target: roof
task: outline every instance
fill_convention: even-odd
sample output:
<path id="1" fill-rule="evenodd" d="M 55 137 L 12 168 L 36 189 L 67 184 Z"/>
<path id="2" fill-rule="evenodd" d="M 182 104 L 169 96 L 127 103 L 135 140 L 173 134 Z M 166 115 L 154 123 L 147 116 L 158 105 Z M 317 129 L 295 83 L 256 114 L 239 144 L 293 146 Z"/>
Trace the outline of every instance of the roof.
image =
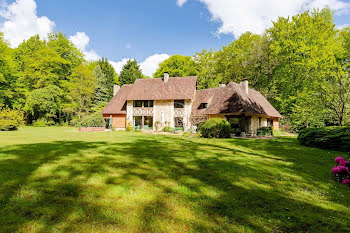
<path id="1" fill-rule="evenodd" d="M 192 115 L 196 116 L 200 115 L 209 114 L 247 113 L 264 115 L 274 117 L 281 117 L 280 113 L 273 107 L 261 93 L 252 89 L 248 89 L 248 95 L 245 91 L 241 85 L 233 82 L 230 82 L 227 86 L 215 88 L 201 90 L 197 90 L 195 100 L 192 106 Z M 203 109 L 199 109 L 200 103 L 208 103 L 207 108 Z"/>
<path id="2" fill-rule="evenodd" d="M 124 84 L 117 93 L 106 106 L 103 110 L 102 113 L 103 114 L 126 114 L 126 110 L 125 106 L 126 102 L 126 98 L 132 88 L 133 85 L 131 84 Z"/>
<path id="3" fill-rule="evenodd" d="M 127 100 L 162 100 L 185 99 L 193 99 L 195 95 L 196 91 L 197 77 L 193 76 L 188 77 L 170 77 L 168 82 L 164 82 L 162 78 L 138 79 L 135 82 L 127 97 Z"/>

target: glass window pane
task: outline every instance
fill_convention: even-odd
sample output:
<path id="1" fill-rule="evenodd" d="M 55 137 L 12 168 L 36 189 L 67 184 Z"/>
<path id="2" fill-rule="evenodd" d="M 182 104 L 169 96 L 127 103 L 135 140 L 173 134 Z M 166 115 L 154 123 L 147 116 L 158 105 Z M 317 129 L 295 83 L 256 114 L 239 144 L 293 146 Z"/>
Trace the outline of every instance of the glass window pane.
<path id="1" fill-rule="evenodd" d="M 153 107 L 154 102 L 155 101 L 151 100 L 149 102 L 149 107 Z"/>
<path id="2" fill-rule="evenodd" d="M 149 116 L 145 116 L 144 119 L 144 125 L 149 127 L 152 128 L 153 126 L 153 117 Z"/>
<path id="3" fill-rule="evenodd" d="M 142 103 L 143 101 L 136 100 L 138 101 L 134 101 L 134 107 L 142 107 Z"/>
<path id="4" fill-rule="evenodd" d="M 135 116 L 134 119 L 134 126 L 137 127 L 141 127 L 142 125 L 142 117 L 140 116 Z"/>
<path id="5" fill-rule="evenodd" d="M 145 100 L 144 103 L 144 107 L 149 107 L 149 101 Z"/>
<path id="6" fill-rule="evenodd" d="M 184 100 L 174 100 L 174 108 L 184 108 Z"/>

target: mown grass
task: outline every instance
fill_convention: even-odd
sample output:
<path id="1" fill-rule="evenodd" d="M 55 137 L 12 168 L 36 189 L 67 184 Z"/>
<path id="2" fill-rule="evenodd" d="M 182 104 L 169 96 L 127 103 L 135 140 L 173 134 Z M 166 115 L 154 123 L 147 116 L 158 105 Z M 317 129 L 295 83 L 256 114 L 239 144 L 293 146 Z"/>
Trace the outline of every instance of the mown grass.
<path id="1" fill-rule="evenodd" d="M 333 182 L 330 172 L 335 156 L 346 154 L 300 146 L 294 138 L 280 138 L 272 140 L 254 139 L 227 139 L 223 140 L 195 138 L 128 132 L 109 132 L 83 133 L 75 132 L 73 128 L 36 128 L 26 127 L 14 132 L 0 132 L 0 232 L 7 232 L 350 232 L 350 188 Z"/>

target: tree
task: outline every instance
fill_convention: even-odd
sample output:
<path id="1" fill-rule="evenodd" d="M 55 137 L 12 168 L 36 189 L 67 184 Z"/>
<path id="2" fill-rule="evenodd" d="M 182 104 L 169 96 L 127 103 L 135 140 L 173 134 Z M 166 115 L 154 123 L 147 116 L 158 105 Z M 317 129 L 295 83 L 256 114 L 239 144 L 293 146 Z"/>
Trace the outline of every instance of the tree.
<path id="1" fill-rule="evenodd" d="M 274 87 L 276 106 L 285 117 L 290 120 L 295 129 L 316 125 L 324 124 L 328 114 L 321 114 L 327 106 L 323 105 L 322 96 L 324 91 L 328 92 L 325 87 L 331 87 L 333 81 L 330 81 L 330 77 L 336 77 L 335 72 L 337 72 L 339 65 L 336 58 L 336 54 L 339 50 L 339 44 L 336 39 L 336 31 L 334 27 L 332 12 L 328 9 L 324 9 L 320 11 L 306 12 L 292 17 L 292 21 L 288 18 L 279 18 L 268 31 L 271 41 L 270 49 L 271 59 L 275 59 L 275 65 L 272 71 L 273 75 L 270 81 Z M 296 122 L 290 117 L 296 108 L 301 113 L 303 109 L 308 111 L 308 119 L 318 119 L 317 122 L 313 121 Z M 309 100 L 314 103 L 311 109 Z"/>
<path id="2" fill-rule="evenodd" d="M 106 89 L 106 96 L 104 100 L 103 100 L 106 104 L 113 96 L 113 86 L 117 80 L 118 82 L 116 73 L 112 65 L 108 62 L 107 58 L 102 58 L 102 59 L 97 62 L 97 63 L 100 67 L 101 71 L 105 77 L 105 80 L 102 84 L 101 82 L 97 84 L 99 88 Z M 102 87 L 100 87 L 100 85 L 105 85 Z"/>
<path id="3" fill-rule="evenodd" d="M 13 52 L 8 43 L 4 40 L 3 35 L 4 34 L 0 33 L 0 55 L 1 53 L 0 60 L 0 109 L 3 107 L 9 107 L 11 108 L 16 106 L 16 98 L 14 98 L 16 95 L 16 80 L 17 78 L 15 74 L 15 67 L 13 61 Z"/>
<path id="4" fill-rule="evenodd" d="M 140 67 L 135 60 L 128 60 L 126 64 L 123 67 L 121 73 L 120 71 L 119 80 L 120 85 L 126 84 L 130 84 L 134 83 L 136 79 L 140 79 L 143 78 L 143 75 L 140 69 Z"/>
<path id="5" fill-rule="evenodd" d="M 197 77 L 198 75 L 197 82 L 198 88 L 201 89 L 217 87 L 219 84 L 220 80 L 217 78 L 215 70 L 216 61 L 215 58 L 215 52 L 211 51 L 203 50 L 202 52 L 198 52 L 193 58 L 197 67 Z"/>
<path id="6" fill-rule="evenodd" d="M 87 66 L 81 64 L 75 68 L 70 78 L 69 87 L 72 104 L 72 108 L 76 110 L 78 118 L 80 119 L 84 113 L 88 112 L 89 108 L 94 96 L 96 85 L 96 78 L 92 73 Z"/>
<path id="7" fill-rule="evenodd" d="M 106 75 L 103 72 L 99 64 L 97 64 L 93 72 L 93 74 L 96 78 L 97 83 L 95 91 L 94 104 L 96 106 L 100 106 L 106 103 L 110 100 L 110 90 L 109 86 L 113 86 L 108 80 Z"/>
<path id="8" fill-rule="evenodd" d="M 44 119 L 52 122 L 57 120 L 59 115 L 60 107 L 60 90 L 57 86 L 49 85 L 49 86 L 37 89 L 31 91 L 26 101 L 26 106 L 25 104 L 24 110 L 28 112 L 30 122 L 33 120 Z"/>
<path id="9" fill-rule="evenodd" d="M 164 72 L 168 72 L 171 77 L 180 77 L 193 76 L 197 75 L 197 67 L 192 57 L 188 56 L 177 55 L 173 55 L 161 63 L 160 62 L 159 67 L 157 70 L 153 75 L 153 77 L 163 77 L 164 73 Z"/>

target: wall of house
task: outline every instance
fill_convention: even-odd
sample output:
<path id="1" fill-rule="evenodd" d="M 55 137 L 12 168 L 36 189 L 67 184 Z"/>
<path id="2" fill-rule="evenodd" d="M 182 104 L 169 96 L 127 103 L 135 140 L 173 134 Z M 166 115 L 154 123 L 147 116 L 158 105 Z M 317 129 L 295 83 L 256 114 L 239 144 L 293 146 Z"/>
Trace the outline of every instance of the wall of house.
<path id="1" fill-rule="evenodd" d="M 274 118 L 273 121 L 273 126 L 274 130 L 279 130 L 279 118 Z"/>
<path id="2" fill-rule="evenodd" d="M 126 125 L 131 124 L 132 127 L 133 123 L 133 102 L 132 100 L 128 100 L 127 103 L 127 108 L 126 121 Z"/>
<path id="3" fill-rule="evenodd" d="M 112 115 L 112 128 L 115 129 L 125 129 L 126 123 L 126 114 L 109 114 L 105 114 L 104 113 L 103 118 L 108 119 L 110 119 L 110 116 Z"/>
<path id="4" fill-rule="evenodd" d="M 183 119 L 184 126 L 184 130 L 190 129 L 191 128 L 191 124 L 190 120 L 192 108 L 192 101 L 190 100 L 185 100 L 184 115 L 184 121 Z"/>
<path id="5" fill-rule="evenodd" d="M 169 127 L 174 127 L 174 101 L 172 100 L 155 100 L 154 103 L 154 111 L 153 118 L 154 124 L 152 125 L 155 125 L 155 122 L 159 121 L 162 125 L 162 127 L 164 127 L 166 122 L 168 122 L 170 123 Z"/>

